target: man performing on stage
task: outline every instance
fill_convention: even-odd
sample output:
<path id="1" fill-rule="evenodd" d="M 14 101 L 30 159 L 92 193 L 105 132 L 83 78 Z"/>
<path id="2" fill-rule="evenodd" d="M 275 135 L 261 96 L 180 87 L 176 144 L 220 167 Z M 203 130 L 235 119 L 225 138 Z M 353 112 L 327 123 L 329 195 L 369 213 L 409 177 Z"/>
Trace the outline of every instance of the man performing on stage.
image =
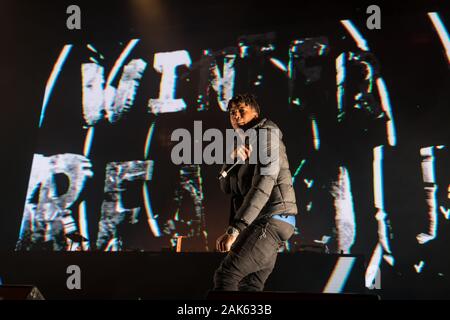
<path id="1" fill-rule="evenodd" d="M 279 248 L 294 234 L 297 209 L 291 174 L 281 132 L 275 123 L 260 116 L 260 108 L 253 95 L 243 94 L 235 97 L 229 101 L 228 106 L 231 124 L 235 130 L 241 130 L 255 129 L 257 133 L 264 131 L 268 133 L 265 138 L 261 133 L 256 136 L 260 139 L 266 139 L 266 150 L 271 156 L 269 161 L 262 161 L 258 158 L 255 164 L 251 162 L 252 144 L 248 145 L 243 144 L 233 150 L 231 157 L 236 160 L 240 160 L 240 164 L 235 165 L 225 164 L 222 169 L 220 184 L 222 191 L 231 195 L 231 208 L 230 225 L 225 234 L 218 238 L 216 245 L 218 251 L 228 253 L 215 273 L 214 280 L 214 290 L 221 291 L 263 291 L 265 282 L 274 268 Z"/>

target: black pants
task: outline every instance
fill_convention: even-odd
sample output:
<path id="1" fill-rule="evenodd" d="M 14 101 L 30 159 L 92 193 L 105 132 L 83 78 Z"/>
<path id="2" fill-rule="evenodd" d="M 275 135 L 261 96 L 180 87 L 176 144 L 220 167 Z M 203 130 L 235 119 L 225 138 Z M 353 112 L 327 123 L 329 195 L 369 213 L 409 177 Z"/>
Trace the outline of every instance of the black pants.
<path id="1" fill-rule="evenodd" d="M 231 249 L 215 273 L 214 278 L 214 290 L 221 291 L 263 291 L 265 282 L 274 268 L 279 248 L 283 245 L 283 242 L 289 239 L 294 234 L 294 226 L 286 222 L 273 219 L 267 219 L 255 221 L 240 233 Z"/>

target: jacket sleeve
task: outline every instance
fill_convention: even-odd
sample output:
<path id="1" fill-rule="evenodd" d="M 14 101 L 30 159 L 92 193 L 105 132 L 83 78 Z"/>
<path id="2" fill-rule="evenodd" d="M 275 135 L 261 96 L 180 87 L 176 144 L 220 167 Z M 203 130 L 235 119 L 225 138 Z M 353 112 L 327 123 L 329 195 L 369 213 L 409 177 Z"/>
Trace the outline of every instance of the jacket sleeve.
<path id="1" fill-rule="evenodd" d="M 250 190 L 247 193 L 241 206 L 237 212 L 234 221 L 233 226 L 242 231 L 247 226 L 253 222 L 266 204 L 272 192 L 274 186 L 277 180 L 280 169 L 280 154 L 279 156 L 280 136 L 279 129 L 268 129 L 267 137 L 262 139 L 264 141 L 257 146 L 261 149 L 258 154 L 261 156 L 268 155 L 263 159 L 259 159 L 255 169 Z M 265 150 L 264 152 L 260 151 Z"/>
<path id="2" fill-rule="evenodd" d="M 220 187 L 223 192 L 227 194 L 231 194 L 230 179 L 229 174 L 228 176 L 224 178 L 220 178 L 219 183 L 220 183 Z M 221 172 L 228 169 L 231 165 L 227 164 L 224 164 L 222 167 Z"/>

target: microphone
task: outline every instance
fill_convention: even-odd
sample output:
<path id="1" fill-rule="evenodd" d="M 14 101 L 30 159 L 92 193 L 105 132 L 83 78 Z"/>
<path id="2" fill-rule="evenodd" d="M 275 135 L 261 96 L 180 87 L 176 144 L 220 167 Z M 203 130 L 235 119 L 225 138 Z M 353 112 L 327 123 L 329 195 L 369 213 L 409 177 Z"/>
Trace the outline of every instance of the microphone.
<path id="1" fill-rule="evenodd" d="M 243 162 L 240 157 L 239 159 L 238 157 L 238 161 L 233 164 L 228 170 L 224 170 L 219 173 L 218 178 L 219 180 L 224 178 L 228 176 L 228 174 L 236 165 L 245 163 L 245 159 Z M 258 118 L 255 124 L 248 129 L 246 130 L 251 130 L 256 128 L 260 125 L 261 121 L 259 118 Z M 248 144 L 244 142 L 247 148 L 256 142 L 255 137 L 251 142 L 250 140 Z M 263 122 L 265 119 L 266 118 L 263 118 Z"/>
<path id="2" fill-rule="evenodd" d="M 229 170 L 224 170 L 219 173 L 218 178 L 219 180 L 227 177 L 229 172 L 237 165 L 240 164 L 241 160 L 240 157 L 237 162 L 236 162 L 229 168 L 227 169 Z"/>
<path id="3" fill-rule="evenodd" d="M 233 163 L 231 167 L 230 167 L 226 170 L 221 171 L 218 176 L 218 178 L 219 180 L 224 178 L 228 176 L 228 174 L 233 168 L 239 164 L 244 164 L 245 162 L 245 160 L 243 160 L 239 157 L 237 157 L 237 161 L 234 163 Z M 245 145 L 248 149 L 250 144 L 251 146 L 255 141 L 255 139 L 254 139 L 248 143 L 245 143 Z"/>

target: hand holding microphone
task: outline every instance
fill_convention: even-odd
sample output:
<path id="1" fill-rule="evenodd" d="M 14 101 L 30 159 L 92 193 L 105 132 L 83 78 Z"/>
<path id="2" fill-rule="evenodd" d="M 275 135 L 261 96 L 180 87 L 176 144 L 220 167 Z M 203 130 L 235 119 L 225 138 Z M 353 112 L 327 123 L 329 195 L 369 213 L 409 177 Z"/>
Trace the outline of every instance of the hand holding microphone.
<path id="1" fill-rule="evenodd" d="M 245 140 L 245 135 L 238 124 L 232 116 L 231 118 L 231 122 L 233 129 L 238 130 L 238 133 L 240 133 L 241 139 L 242 142 L 246 142 L 239 145 L 231 152 L 230 156 L 232 160 L 238 160 L 226 170 L 221 171 L 218 176 L 219 180 L 226 177 L 228 174 L 236 165 L 245 163 L 245 162 L 250 156 L 253 149 L 252 146 L 257 140 L 253 139 L 247 143 Z M 257 123 L 247 130 L 252 130 L 258 127 L 259 123 Z"/>
<path id="2" fill-rule="evenodd" d="M 234 149 L 231 153 L 230 155 L 231 159 L 236 160 L 237 158 L 237 161 L 230 167 L 228 169 L 221 172 L 218 177 L 220 179 L 225 178 L 228 174 L 236 165 L 245 163 L 245 159 L 246 160 L 251 157 L 250 156 L 253 149 L 251 145 L 242 144 Z"/>
<path id="3" fill-rule="evenodd" d="M 243 144 L 234 149 L 231 154 L 230 157 L 234 160 L 239 157 L 238 161 L 245 162 L 246 159 L 250 158 L 251 153 L 253 149 L 251 145 L 246 146 L 248 145 Z"/>

